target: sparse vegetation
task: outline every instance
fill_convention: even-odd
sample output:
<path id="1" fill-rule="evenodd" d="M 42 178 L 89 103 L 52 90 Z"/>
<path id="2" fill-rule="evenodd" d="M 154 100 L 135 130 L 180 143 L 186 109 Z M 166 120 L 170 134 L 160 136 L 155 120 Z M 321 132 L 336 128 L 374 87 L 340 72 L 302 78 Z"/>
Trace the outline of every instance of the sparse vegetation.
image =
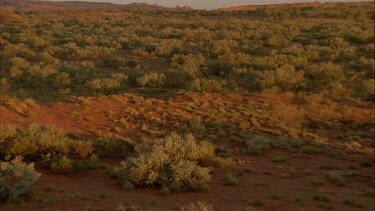
<path id="1" fill-rule="evenodd" d="M 204 202 L 198 201 L 200 202 L 195 203 L 191 203 L 191 204 L 186 206 L 182 206 L 180 209 L 180 211 L 214 211 L 214 210 L 213 206 Z"/>

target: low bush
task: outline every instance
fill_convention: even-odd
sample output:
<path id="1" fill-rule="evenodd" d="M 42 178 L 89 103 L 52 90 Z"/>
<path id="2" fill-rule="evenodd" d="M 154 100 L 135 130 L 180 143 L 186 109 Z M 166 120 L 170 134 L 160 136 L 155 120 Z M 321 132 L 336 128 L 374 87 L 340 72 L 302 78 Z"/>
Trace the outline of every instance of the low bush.
<path id="1" fill-rule="evenodd" d="M 3 140 L 4 141 L 7 139 L 15 137 L 17 133 L 16 129 L 14 127 L 6 125 L 0 125 L 0 144 Z"/>
<path id="2" fill-rule="evenodd" d="M 95 151 L 96 153 L 99 157 L 118 158 L 124 158 L 128 156 L 135 151 L 135 146 L 130 141 L 121 139 L 104 138 L 102 137 L 95 141 L 94 146 Z"/>
<path id="3" fill-rule="evenodd" d="M 202 79 L 196 79 L 190 84 L 189 89 L 193 91 L 198 91 L 215 92 L 219 92 L 223 91 L 223 89 L 220 82 L 217 81 L 212 79 L 208 80 Z"/>
<path id="4" fill-rule="evenodd" d="M 16 200 L 22 196 L 29 195 L 32 191 L 34 185 L 41 174 L 35 171 L 33 164 L 28 164 L 24 163 L 20 157 L 16 157 L 15 159 L 9 162 L 4 162 L 0 161 L 0 199 L 5 199 Z"/>
<path id="5" fill-rule="evenodd" d="M 52 161 L 50 166 L 52 171 L 55 173 L 62 174 L 67 174 L 72 172 L 73 170 L 73 161 L 65 156 L 62 156 Z"/>
<path id="6" fill-rule="evenodd" d="M 212 165 L 218 160 L 215 156 L 213 145 L 207 142 L 196 143 L 195 138 L 191 135 L 180 136 L 174 133 L 163 139 L 157 141 L 155 145 L 147 151 L 141 153 L 138 158 L 130 158 L 121 163 L 121 167 L 116 170 L 118 178 L 120 184 L 129 181 L 137 185 L 147 185 L 165 187 L 173 191 L 186 190 L 203 190 L 207 189 L 207 184 L 210 180 L 209 168 L 204 166 Z"/>
<path id="7" fill-rule="evenodd" d="M 138 85 L 142 87 L 161 87 L 165 85 L 166 83 L 166 76 L 162 73 L 150 72 L 152 73 L 149 73 L 137 78 L 136 80 Z"/>
<path id="8" fill-rule="evenodd" d="M 92 143 L 87 141 L 78 140 L 74 142 L 73 143 L 73 149 L 74 153 L 78 155 L 81 159 L 88 157 L 88 156 L 93 154 L 93 150 L 94 150 Z"/>
<path id="9" fill-rule="evenodd" d="M 81 160 L 83 161 L 76 162 L 73 164 L 74 170 L 80 171 L 83 170 L 97 169 L 98 167 L 98 161 L 96 160 Z"/>
<path id="10" fill-rule="evenodd" d="M 361 95 L 366 97 L 373 98 L 375 95 L 375 80 L 373 79 L 367 79 L 369 80 L 365 80 L 362 84 L 361 89 Z"/>
<path id="11" fill-rule="evenodd" d="M 246 153 L 252 155 L 259 155 L 263 153 L 266 150 L 270 148 L 272 143 L 271 142 L 268 138 L 260 136 L 256 136 L 250 140 L 249 139 L 246 143 L 247 150 L 246 148 Z"/>
<path id="12" fill-rule="evenodd" d="M 71 139 L 65 136 L 63 131 L 52 126 L 45 126 L 37 124 L 32 124 L 24 131 L 19 135 L 16 138 L 6 150 L 6 154 L 12 156 L 22 156 L 28 159 L 34 160 L 39 157 L 47 155 L 64 154 L 68 153 L 71 143 Z"/>

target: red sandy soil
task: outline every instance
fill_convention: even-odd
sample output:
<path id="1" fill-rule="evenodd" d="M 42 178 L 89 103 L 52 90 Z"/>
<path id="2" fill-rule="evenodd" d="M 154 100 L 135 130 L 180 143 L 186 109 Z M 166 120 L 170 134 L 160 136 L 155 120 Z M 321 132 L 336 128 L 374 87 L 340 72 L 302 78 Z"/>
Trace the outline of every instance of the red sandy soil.
<path id="1" fill-rule="evenodd" d="M 347 6 L 361 6 L 365 5 L 368 6 L 368 5 L 372 6 L 375 4 L 372 2 L 350 2 L 348 3 L 298 3 L 284 4 L 280 4 L 260 5 L 247 5 L 237 6 L 225 8 L 221 8 L 221 10 L 227 11 L 246 10 L 255 10 L 261 8 L 271 8 L 290 7 L 328 7 Z"/>
<path id="2" fill-rule="evenodd" d="M 124 110 L 135 105 L 131 102 L 133 98 L 138 98 L 141 96 L 133 95 L 118 96 L 121 101 L 106 96 L 95 98 L 92 97 L 79 99 L 77 98 L 72 98 L 40 104 L 40 108 L 34 108 L 30 107 L 22 115 L 16 112 L 8 109 L 4 109 L 0 110 L 1 114 L 0 123 L 4 125 L 12 125 L 19 129 L 23 129 L 32 123 L 37 123 L 51 125 L 64 129 L 67 132 L 74 132 L 91 137 L 95 136 L 96 131 L 109 127 L 109 124 L 120 117 L 128 115 Z M 180 103 L 196 102 L 203 103 L 210 103 L 219 98 L 224 102 L 248 102 L 266 110 L 272 106 L 282 106 L 289 103 L 296 103 L 296 99 L 293 95 L 283 94 L 263 94 L 243 96 L 239 95 L 235 95 L 210 94 L 204 95 L 196 93 L 189 93 L 185 95 L 177 95 L 168 99 L 161 95 L 153 99 L 159 99 L 164 100 L 156 106 L 161 109 L 166 111 L 175 107 L 180 109 Z M 374 111 L 369 107 L 361 107 L 354 104 L 350 108 L 351 112 L 340 118 L 343 122 L 355 122 L 359 124 L 370 123 L 374 123 Z M 37 118 L 31 118 L 26 114 L 30 112 L 34 113 Z M 84 118 L 91 118 L 95 124 L 89 121 L 85 121 Z M 113 112 L 113 117 L 108 117 L 108 111 Z M 156 117 L 160 117 L 160 112 L 153 113 Z M 72 117 L 72 113 L 77 113 L 79 117 Z M 315 112 L 311 112 L 310 116 L 319 115 Z M 346 104 L 344 105 L 334 105 L 342 107 L 350 107 Z M 81 105 L 83 101 L 87 101 L 88 105 Z M 167 104 L 168 100 L 174 104 Z M 285 118 L 290 115 L 286 114 Z M 14 102 L 16 104 L 21 102 Z"/>
<path id="3" fill-rule="evenodd" d="M 173 193 L 167 196 L 160 196 L 157 189 L 149 188 L 139 188 L 129 191 L 120 190 L 116 184 L 116 180 L 108 177 L 103 170 L 91 170 L 71 175 L 56 175 L 43 168 L 37 168 L 38 171 L 43 173 L 37 184 L 37 191 L 45 201 L 37 201 L 33 199 L 25 199 L 23 209 L 30 208 L 36 210 L 47 208 L 51 210 L 83 210 L 87 208 L 92 208 L 106 210 L 113 210 L 123 203 L 139 207 L 143 210 L 176 210 L 179 206 L 199 201 L 203 201 L 213 205 L 217 211 L 236 210 L 246 210 L 256 200 L 262 200 L 264 205 L 256 208 L 256 210 L 273 210 L 288 211 L 323 210 L 317 207 L 320 204 L 327 204 L 333 206 L 334 210 L 347 211 L 362 209 L 346 205 L 342 202 L 347 199 L 369 206 L 373 203 L 374 198 L 362 196 L 363 191 L 373 190 L 374 184 L 371 180 L 348 180 L 346 186 L 340 187 L 327 180 L 327 175 L 330 169 L 345 170 L 350 165 L 356 166 L 359 173 L 373 175 L 373 169 L 362 167 L 359 164 L 369 158 L 358 156 L 353 156 L 354 161 L 345 161 L 319 156 L 312 158 L 301 158 L 281 151 L 273 150 L 262 156 L 240 156 L 239 158 L 250 163 L 241 165 L 233 169 L 216 169 L 210 184 L 211 190 L 205 193 L 189 192 Z M 252 169 L 255 173 L 246 173 L 242 176 L 236 176 L 239 181 L 239 186 L 224 186 L 222 180 L 225 174 L 229 172 L 237 173 L 245 167 Z M 311 199 L 317 191 L 327 191 L 330 196 L 330 202 L 324 203 Z M 282 163 L 274 163 L 270 161 L 274 154 L 287 156 L 289 160 Z M 323 180 L 325 184 L 321 186 L 313 187 L 309 184 L 315 178 Z M 116 166 L 120 161 L 102 160 L 103 163 Z M 301 174 L 291 178 L 284 177 L 293 171 Z M 3 202 L 0 207 L 11 208 L 12 204 Z M 276 200 L 270 197 L 275 193 L 281 198 Z M 157 205 L 150 205 L 151 200 L 157 200 Z M 21 207 L 23 203 L 18 203 L 16 207 Z M 296 198 L 300 198 L 301 202 L 296 202 Z M 301 172 L 311 172 L 311 175 L 307 174 Z"/>

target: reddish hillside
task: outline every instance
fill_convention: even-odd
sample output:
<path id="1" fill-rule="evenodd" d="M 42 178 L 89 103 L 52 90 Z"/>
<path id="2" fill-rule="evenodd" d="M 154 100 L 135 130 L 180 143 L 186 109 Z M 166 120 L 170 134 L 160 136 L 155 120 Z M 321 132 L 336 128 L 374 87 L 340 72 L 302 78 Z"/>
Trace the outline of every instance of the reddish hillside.
<path id="1" fill-rule="evenodd" d="M 255 10 L 259 8 L 270 8 L 289 7 L 335 7 L 340 5 L 355 6 L 365 6 L 363 5 L 370 6 L 375 4 L 372 2 L 359 2 L 339 3 L 320 3 L 314 2 L 312 3 L 302 3 L 284 4 L 280 4 L 260 5 L 245 5 L 232 7 L 224 8 L 220 8 L 220 10 L 229 11 L 248 10 Z"/>
<path id="2" fill-rule="evenodd" d="M 152 5 L 145 3 L 135 3 L 122 5 L 118 4 L 107 3 L 91 2 L 82 2 L 78 1 L 64 2 L 65 1 L 57 2 L 42 1 L 20 0 L 1 0 L 1 12 L 26 11 L 43 11 L 66 10 L 74 10 L 97 9 L 118 9 L 135 8 L 158 9 L 162 9 L 185 10 L 190 10 L 190 7 L 180 7 L 172 8 L 164 7 L 156 5 Z"/>

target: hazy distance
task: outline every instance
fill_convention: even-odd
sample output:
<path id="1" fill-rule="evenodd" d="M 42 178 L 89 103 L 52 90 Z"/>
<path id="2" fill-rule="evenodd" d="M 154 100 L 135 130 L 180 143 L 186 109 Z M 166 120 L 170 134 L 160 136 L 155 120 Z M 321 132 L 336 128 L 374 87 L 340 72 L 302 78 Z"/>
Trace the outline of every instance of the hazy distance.
<path id="1" fill-rule="evenodd" d="M 172 7 L 181 6 L 189 6 L 195 9 L 215 9 L 225 7 L 244 5 L 253 5 L 276 4 L 286 3 L 307 2 L 315 2 L 315 0 L 80 0 L 78 1 L 105 2 L 109 2 L 119 4 L 139 3 L 144 2 L 150 4 L 156 4 L 162 6 Z M 318 2 L 359 2 L 365 0 L 324 0 Z M 50 0 L 53 1 L 64 1 L 62 0 Z"/>

